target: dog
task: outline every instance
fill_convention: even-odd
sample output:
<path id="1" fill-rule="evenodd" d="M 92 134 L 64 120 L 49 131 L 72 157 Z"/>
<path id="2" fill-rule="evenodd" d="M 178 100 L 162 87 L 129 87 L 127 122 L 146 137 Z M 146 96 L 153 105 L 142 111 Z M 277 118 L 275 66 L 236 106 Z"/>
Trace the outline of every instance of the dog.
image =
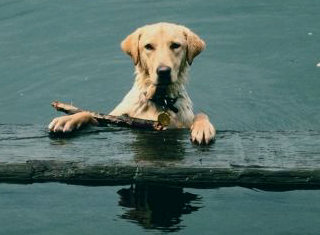
<path id="1" fill-rule="evenodd" d="M 196 56 L 200 54 L 205 48 L 205 42 L 197 35 L 185 26 L 169 23 L 160 23 L 147 25 L 137 29 L 123 40 L 121 44 L 121 49 L 131 57 L 135 67 L 135 81 L 132 88 L 119 104 L 109 114 L 116 116 L 127 115 L 131 117 L 156 121 L 160 119 L 165 122 L 168 128 L 190 128 L 191 132 L 191 141 L 198 144 L 208 144 L 214 140 L 216 132 L 207 115 L 203 113 L 194 115 L 191 100 L 186 90 L 186 84 L 188 76 L 188 70 Z M 98 124 L 88 111 L 75 114 L 56 118 L 48 126 L 49 130 L 53 132 L 70 132 L 88 124 Z"/>

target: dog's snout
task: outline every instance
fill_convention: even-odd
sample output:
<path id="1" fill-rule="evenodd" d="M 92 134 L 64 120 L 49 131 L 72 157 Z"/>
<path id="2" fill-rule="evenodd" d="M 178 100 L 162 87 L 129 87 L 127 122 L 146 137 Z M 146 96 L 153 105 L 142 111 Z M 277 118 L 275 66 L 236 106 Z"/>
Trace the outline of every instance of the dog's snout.
<path id="1" fill-rule="evenodd" d="M 171 68 L 167 66 L 160 66 L 157 68 L 158 82 L 158 83 L 163 84 L 167 84 L 171 82 Z"/>
<path id="2" fill-rule="evenodd" d="M 159 66 L 157 69 L 157 74 L 161 77 L 170 77 L 171 73 L 171 68 L 167 66 Z"/>

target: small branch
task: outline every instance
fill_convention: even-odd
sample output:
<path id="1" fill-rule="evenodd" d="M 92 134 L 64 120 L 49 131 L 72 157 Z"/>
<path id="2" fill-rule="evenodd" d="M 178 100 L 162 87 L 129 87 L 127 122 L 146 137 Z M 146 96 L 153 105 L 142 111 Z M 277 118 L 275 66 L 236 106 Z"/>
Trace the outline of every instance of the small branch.
<path id="1" fill-rule="evenodd" d="M 163 130 L 164 128 L 160 123 L 156 121 L 140 119 L 136 118 L 132 118 L 128 116 L 115 116 L 98 113 L 90 111 L 83 110 L 70 104 L 63 103 L 58 101 L 55 101 L 50 104 L 58 111 L 63 112 L 67 114 L 73 114 L 85 111 L 86 112 L 88 112 L 96 119 L 99 124 L 99 126 L 108 126 L 109 124 L 119 126 L 144 129 L 153 130 Z"/>

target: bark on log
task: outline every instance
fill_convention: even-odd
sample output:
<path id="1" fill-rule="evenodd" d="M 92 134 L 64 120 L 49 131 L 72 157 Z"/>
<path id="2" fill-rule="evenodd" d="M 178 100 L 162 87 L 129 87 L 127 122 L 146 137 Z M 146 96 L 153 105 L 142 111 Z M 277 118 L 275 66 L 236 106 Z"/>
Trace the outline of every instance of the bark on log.
<path id="1" fill-rule="evenodd" d="M 75 134 L 74 138 L 50 138 L 42 125 L 20 125 L 0 124 L 0 183 L 5 183 L 63 182 L 73 184 L 98 185 L 118 185 L 138 182 L 171 185 L 182 187 L 210 188 L 222 186 L 241 186 L 270 189 L 282 190 L 304 188 L 320 188 L 320 131 L 288 131 L 252 132 L 218 131 L 216 144 L 209 146 L 194 146 L 189 143 L 189 131 L 185 129 L 171 130 L 159 132 L 149 131 L 134 131 L 127 128 L 102 128 L 96 127 L 84 130 L 79 135 Z"/>
<path id="2" fill-rule="evenodd" d="M 104 126 L 113 125 L 127 127 L 144 129 L 151 130 L 161 130 L 165 129 L 159 122 L 155 121 L 142 119 L 134 118 L 127 116 L 116 116 L 108 115 L 80 109 L 70 104 L 63 103 L 58 101 L 55 101 L 50 104 L 58 111 L 60 111 L 70 115 L 73 114 L 85 111 L 90 113 L 98 122 L 100 126 Z"/>
<path id="3" fill-rule="evenodd" d="M 32 160 L 22 163 L 0 164 L 0 182 L 13 183 L 59 182 L 71 184 L 92 185 L 122 185 L 136 183 L 155 184 L 177 186 L 182 187 L 207 188 L 239 186 L 269 190 L 315 189 L 320 189 L 320 169 L 279 169 L 241 168 L 197 167 L 167 167 L 118 165 L 98 164 L 90 165 L 74 162 L 66 162 L 51 160 Z"/>

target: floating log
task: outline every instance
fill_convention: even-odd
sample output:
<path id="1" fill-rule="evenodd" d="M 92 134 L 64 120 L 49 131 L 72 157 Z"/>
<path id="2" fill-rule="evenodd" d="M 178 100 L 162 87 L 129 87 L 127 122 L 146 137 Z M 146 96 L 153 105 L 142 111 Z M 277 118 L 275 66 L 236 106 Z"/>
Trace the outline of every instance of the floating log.
<path id="1" fill-rule="evenodd" d="M 239 186 L 255 188 L 281 190 L 294 189 L 309 189 L 320 188 L 320 169 L 301 169 L 297 168 L 289 169 L 274 169 L 254 168 L 238 167 L 230 168 L 208 167 L 160 167 L 145 165 L 129 166 L 123 165 L 101 164 L 88 165 L 83 163 L 49 160 L 32 160 L 25 163 L 15 164 L 0 164 L 0 182 L 13 183 L 57 182 L 72 184 L 93 185 L 123 185 L 137 183 L 148 183 L 183 187 L 206 188 L 210 188 L 228 186 Z"/>
<path id="2" fill-rule="evenodd" d="M 50 104 L 58 111 L 59 111 L 63 112 L 67 114 L 73 114 L 85 111 L 90 113 L 98 122 L 99 126 L 104 126 L 113 125 L 126 127 L 143 129 L 152 130 L 161 130 L 165 128 L 160 124 L 160 123 L 156 121 L 134 118 L 127 116 L 115 116 L 83 110 L 70 104 L 63 103 L 58 101 L 55 101 Z"/>
<path id="3" fill-rule="evenodd" d="M 96 127 L 82 130 L 70 138 L 50 138 L 44 127 L 35 125 L 0 125 L 0 182 L 30 183 L 41 182 L 60 182 L 73 184 L 94 185 L 121 185 L 139 182 L 184 187 L 209 188 L 224 186 L 242 186 L 256 188 L 284 190 L 302 188 L 320 188 L 320 131 L 248 132 L 218 131 L 215 144 L 208 146 L 200 146 L 192 145 L 189 141 L 189 132 L 185 130 L 169 130 L 164 132 L 136 130 L 118 127 Z"/>

